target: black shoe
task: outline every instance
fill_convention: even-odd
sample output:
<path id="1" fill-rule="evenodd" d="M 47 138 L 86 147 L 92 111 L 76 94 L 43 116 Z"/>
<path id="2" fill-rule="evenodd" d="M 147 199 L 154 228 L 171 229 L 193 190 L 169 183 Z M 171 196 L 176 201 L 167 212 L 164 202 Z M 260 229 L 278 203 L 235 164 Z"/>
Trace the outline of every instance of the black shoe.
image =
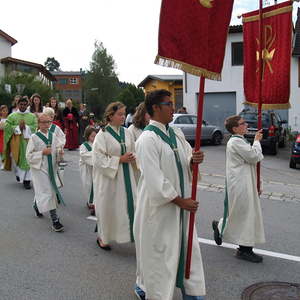
<path id="1" fill-rule="evenodd" d="M 214 220 L 212 223 L 212 228 L 214 232 L 214 239 L 217 245 L 221 245 L 222 243 L 222 239 L 220 235 L 219 229 L 218 228 L 218 224 L 219 222 Z"/>
<path id="2" fill-rule="evenodd" d="M 20 182 L 20 178 L 21 177 L 17 176 L 16 177 L 17 182 Z"/>
<path id="3" fill-rule="evenodd" d="M 237 248 L 236 257 L 236 258 L 244 260 L 255 263 L 261 263 L 263 261 L 263 257 L 254 253 L 253 251 L 249 252 L 243 252 L 238 249 Z"/>
<path id="4" fill-rule="evenodd" d="M 109 245 L 105 246 L 101 246 L 99 239 L 97 239 L 97 242 L 96 240 L 98 246 L 102 249 L 106 251 L 110 251 L 111 249 L 111 247 Z"/>
<path id="5" fill-rule="evenodd" d="M 43 214 L 39 212 L 38 208 L 37 207 L 35 203 L 33 206 L 33 207 L 35 211 L 36 215 L 38 218 L 42 218 L 43 216 Z"/>
<path id="6" fill-rule="evenodd" d="M 23 184 L 25 189 L 31 189 L 30 181 L 25 181 L 24 179 Z"/>
<path id="7" fill-rule="evenodd" d="M 52 229 L 56 232 L 60 232 L 64 230 L 64 226 L 59 222 L 59 218 L 57 221 L 53 222 Z"/>

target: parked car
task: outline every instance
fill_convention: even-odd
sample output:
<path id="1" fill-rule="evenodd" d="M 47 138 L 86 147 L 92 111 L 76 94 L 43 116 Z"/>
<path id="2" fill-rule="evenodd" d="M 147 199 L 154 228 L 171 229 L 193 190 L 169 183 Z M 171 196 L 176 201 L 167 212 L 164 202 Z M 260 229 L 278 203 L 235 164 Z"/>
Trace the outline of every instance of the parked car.
<path id="1" fill-rule="evenodd" d="M 300 164 L 300 133 L 296 138 L 296 139 L 292 146 L 292 151 L 289 165 L 291 169 L 292 168 L 295 169 L 297 164 Z"/>
<path id="2" fill-rule="evenodd" d="M 193 144 L 195 142 L 195 138 L 197 122 L 197 116 L 190 114 L 174 114 L 173 120 L 170 124 L 170 126 L 180 128 L 183 132 L 185 136 L 186 140 Z M 208 124 L 206 121 L 203 121 L 202 124 L 201 141 L 210 141 L 212 144 L 217 145 L 221 144 L 223 139 L 223 133 L 222 129 L 217 126 Z"/>
<path id="3" fill-rule="evenodd" d="M 263 148 L 268 148 L 271 154 L 276 155 L 278 152 L 278 147 L 285 147 L 287 134 L 286 129 L 283 125 L 287 123 L 287 120 L 281 120 L 280 115 L 273 111 L 262 111 L 262 119 L 263 137 L 261 143 Z M 257 131 L 257 112 L 249 110 L 244 110 L 239 114 L 248 124 L 248 133 L 244 136 L 249 142 L 253 143 L 254 137 Z"/>

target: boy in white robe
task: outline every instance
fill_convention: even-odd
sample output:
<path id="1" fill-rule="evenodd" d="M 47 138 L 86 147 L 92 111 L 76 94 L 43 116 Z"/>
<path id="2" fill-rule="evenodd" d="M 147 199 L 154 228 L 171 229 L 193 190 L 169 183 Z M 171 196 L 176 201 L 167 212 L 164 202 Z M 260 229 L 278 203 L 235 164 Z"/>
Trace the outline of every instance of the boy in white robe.
<path id="1" fill-rule="evenodd" d="M 229 242 L 239 245 L 236 254 L 237 258 L 256 263 L 263 262 L 263 257 L 258 255 L 253 252 L 253 248 L 256 243 L 265 243 L 265 238 L 259 194 L 257 190 L 257 174 L 256 169 L 257 163 L 263 159 L 262 149 L 260 143 L 262 136 L 262 130 L 258 131 L 254 138 L 254 142 L 252 146 L 244 137 L 247 132 L 248 125 L 242 117 L 238 116 L 231 116 L 225 120 L 225 127 L 232 135 L 227 144 L 226 153 L 226 192 L 224 204 L 224 217 L 219 221 L 213 221 L 212 226 L 214 233 L 215 242 L 221 246 L 223 239 Z"/>
<path id="2" fill-rule="evenodd" d="M 57 169 L 56 158 L 59 148 L 60 143 L 56 135 L 49 131 L 49 128 L 52 122 L 49 116 L 41 114 L 38 120 L 38 124 L 39 128 L 38 132 L 32 135 L 28 143 L 26 153 L 26 158 L 29 164 L 32 175 L 33 185 L 35 194 L 34 197 L 34 208 L 38 217 L 43 217 L 43 213 L 49 211 L 52 222 L 52 229 L 57 232 L 63 231 L 64 227 L 60 222 L 56 212 L 57 204 L 57 199 L 63 201 L 60 193 L 58 189 L 58 182 L 56 173 Z"/>
<path id="3" fill-rule="evenodd" d="M 83 188 L 84 198 L 90 211 L 91 215 L 95 215 L 94 200 L 93 177 L 93 171 L 92 150 L 93 144 L 97 131 L 94 127 L 87 127 L 84 132 L 85 142 L 82 143 L 79 150 L 80 152 L 79 167 L 82 183 Z"/>
<path id="4" fill-rule="evenodd" d="M 137 277 L 135 293 L 139 299 L 164 300 L 172 300 L 175 286 L 181 288 L 183 300 L 201 300 L 205 294 L 205 282 L 202 261 L 196 229 L 195 227 L 192 245 L 192 255 L 190 279 L 184 279 L 185 260 L 187 248 L 189 212 L 196 212 L 199 202 L 191 200 L 191 171 L 192 163 L 201 163 L 204 155 L 201 151 L 193 152 L 191 147 L 185 139 L 181 130 L 168 128 L 168 123 L 172 121 L 174 112 L 173 103 L 170 98 L 171 94 L 165 90 L 157 90 L 148 94 L 145 101 L 146 108 L 151 119 L 149 124 L 136 142 L 137 163 L 141 171 L 137 194 L 137 205 L 134 224 L 134 235 L 136 244 L 137 266 Z"/>

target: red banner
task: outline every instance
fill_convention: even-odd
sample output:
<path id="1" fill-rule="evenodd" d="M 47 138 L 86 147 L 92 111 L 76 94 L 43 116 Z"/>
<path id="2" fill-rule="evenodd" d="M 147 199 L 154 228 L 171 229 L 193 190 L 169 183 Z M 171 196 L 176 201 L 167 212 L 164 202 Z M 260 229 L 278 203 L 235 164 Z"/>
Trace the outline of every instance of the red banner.
<path id="1" fill-rule="evenodd" d="M 221 80 L 221 74 L 225 51 L 225 47 L 232 10 L 234 0 L 162 0 L 159 33 L 159 41 L 158 54 L 154 63 L 165 66 L 176 68 L 198 76 L 203 76 L 210 79 Z"/>
<path id="2" fill-rule="evenodd" d="M 290 75 L 292 32 L 292 2 L 288 1 L 277 5 L 267 7 L 263 9 L 262 34 L 262 80 L 261 84 L 262 92 L 262 109 L 285 109 L 290 107 L 289 101 L 290 91 Z M 259 69 L 259 49 L 260 45 L 259 36 L 259 11 L 257 10 L 243 15 L 244 49 L 244 91 L 246 100 L 245 104 L 257 107 L 259 95 L 259 82 L 260 78 Z"/>

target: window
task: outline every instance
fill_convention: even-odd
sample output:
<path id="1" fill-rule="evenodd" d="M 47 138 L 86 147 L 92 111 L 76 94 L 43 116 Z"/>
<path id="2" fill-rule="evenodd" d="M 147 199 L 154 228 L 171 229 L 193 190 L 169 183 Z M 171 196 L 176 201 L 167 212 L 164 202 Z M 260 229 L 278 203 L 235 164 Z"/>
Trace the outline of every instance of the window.
<path id="1" fill-rule="evenodd" d="M 62 78 L 58 80 L 58 82 L 60 85 L 64 85 L 68 84 L 68 80 L 66 78 Z"/>
<path id="2" fill-rule="evenodd" d="M 182 117 L 178 117 L 175 121 L 174 123 L 177 124 L 191 124 L 191 121 L 189 117 L 187 116 L 180 116 Z"/>
<path id="3" fill-rule="evenodd" d="M 243 65 L 243 42 L 235 42 L 231 44 L 232 52 L 231 50 L 232 60 L 232 65 L 234 66 Z"/>
<path id="4" fill-rule="evenodd" d="M 78 84 L 78 79 L 76 78 L 70 78 L 70 84 Z"/>

